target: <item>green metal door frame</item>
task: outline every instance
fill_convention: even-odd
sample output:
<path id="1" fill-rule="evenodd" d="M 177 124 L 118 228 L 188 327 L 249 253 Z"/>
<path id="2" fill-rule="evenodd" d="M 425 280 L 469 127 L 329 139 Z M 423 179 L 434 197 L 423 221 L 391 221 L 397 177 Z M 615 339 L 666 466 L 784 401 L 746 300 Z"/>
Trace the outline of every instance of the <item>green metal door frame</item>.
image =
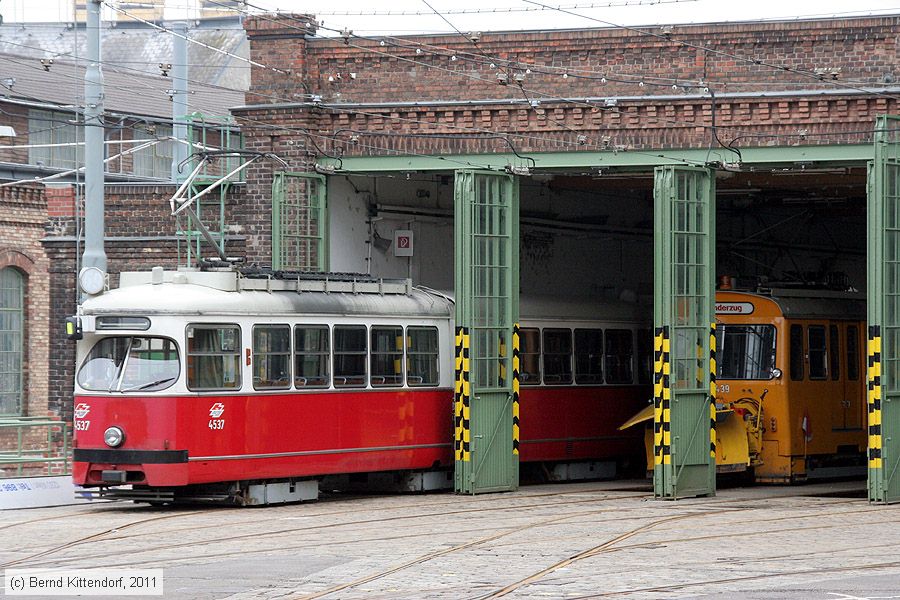
<path id="1" fill-rule="evenodd" d="M 680 166 L 657 166 L 654 181 L 654 314 L 655 336 L 654 439 L 654 493 L 659 499 L 709 495 L 715 494 L 715 333 L 714 310 L 715 228 L 715 176 L 709 169 Z"/>
<path id="2" fill-rule="evenodd" d="M 4 384 L 0 388 L 0 418 L 18 416 L 24 412 L 24 379 L 25 349 L 24 345 L 26 322 L 25 292 L 26 276 L 15 267 L 7 266 L 0 269 L 0 315 L 7 318 L 0 319 L 0 375 Z M 10 397 L 14 400 L 15 404 L 12 410 L 8 410 Z"/>
<path id="3" fill-rule="evenodd" d="M 510 175 L 487 171 L 462 170 L 455 173 L 456 392 L 454 413 L 455 489 L 458 493 L 477 493 L 515 490 L 518 486 L 518 334 L 517 328 L 519 287 L 519 211 L 518 180 Z"/>
<path id="4" fill-rule="evenodd" d="M 323 272 L 329 269 L 329 260 L 326 178 L 315 173 L 281 171 L 274 174 L 272 186 L 272 266 L 274 270 L 311 271 Z"/>
<path id="5" fill-rule="evenodd" d="M 868 367 L 867 371 L 868 393 L 868 493 L 870 502 L 900 503 L 900 368 L 900 132 L 900 116 L 881 115 L 876 118 L 874 161 L 870 164 L 867 214 L 868 226 Z"/>

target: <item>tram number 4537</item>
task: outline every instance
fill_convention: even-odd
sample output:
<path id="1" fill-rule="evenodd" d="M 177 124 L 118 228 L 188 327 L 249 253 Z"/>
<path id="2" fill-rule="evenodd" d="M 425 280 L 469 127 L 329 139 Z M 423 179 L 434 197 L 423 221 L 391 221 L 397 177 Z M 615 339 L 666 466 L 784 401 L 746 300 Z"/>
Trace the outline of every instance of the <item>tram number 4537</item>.
<path id="1" fill-rule="evenodd" d="M 77 431 L 87 431 L 90 426 L 90 420 L 84 420 L 76 419 L 74 422 L 74 429 Z"/>
<path id="2" fill-rule="evenodd" d="M 208 428 L 212 430 L 220 430 L 224 429 L 225 423 L 225 419 L 210 419 L 208 423 Z"/>

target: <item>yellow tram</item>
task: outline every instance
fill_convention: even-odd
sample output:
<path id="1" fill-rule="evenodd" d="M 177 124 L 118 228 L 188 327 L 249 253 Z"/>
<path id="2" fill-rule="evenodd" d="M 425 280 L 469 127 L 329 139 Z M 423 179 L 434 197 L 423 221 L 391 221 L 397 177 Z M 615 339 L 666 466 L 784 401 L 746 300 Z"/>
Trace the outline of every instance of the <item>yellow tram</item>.
<path id="1" fill-rule="evenodd" d="M 840 477 L 865 473 L 866 441 L 865 302 L 857 293 L 799 290 L 773 290 L 770 294 L 720 290 L 716 293 L 717 423 L 717 469 L 719 473 L 750 471 L 757 482 L 788 483 L 819 477 Z M 624 424 L 623 428 L 652 420 L 652 405 Z M 653 466 L 652 433 L 646 436 L 648 465 Z"/>

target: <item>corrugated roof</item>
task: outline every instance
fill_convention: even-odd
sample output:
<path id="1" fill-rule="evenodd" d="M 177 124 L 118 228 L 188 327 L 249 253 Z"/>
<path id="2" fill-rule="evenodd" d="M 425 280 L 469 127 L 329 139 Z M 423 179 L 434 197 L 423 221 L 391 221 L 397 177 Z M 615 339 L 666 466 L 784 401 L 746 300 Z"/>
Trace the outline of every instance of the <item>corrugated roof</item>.
<path id="1" fill-rule="evenodd" d="M 28 101 L 77 106 L 83 106 L 84 88 L 84 62 L 78 65 L 56 58 L 47 71 L 43 68 L 38 58 L 0 53 L 0 82 L 5 87 L 0 87 L 0 94 L 9 98 Z M 168 119 L 172 118 L 172 105 L 168 91 L 174 86 L 170 78 L 148 75 L 111 66 L 105 65 L 103 69 L 106 111 Z M 191 83 L 189 87 L 190 94 L 188 100 L 190 112 L 199 112 L 208 117 L 229 117 L 228 108 L 243 103 L 244 93 Z M 5 89 L 6 82 L 15 79 L 11 89 Z"/>
<path id="2" fill-rule="evenodd" d="M 173 36 L 144 24 L 136 22 L 114 23 L 103 23 L 102 56 L 104 64 L 151 75 L 159 75 L 158 63 L 173 63 Z M 85 56 L 87 38 L 83 23 L 17 23 L 0 25 L 0 53 L 74 61 Z M 212 51 L 197 44 L 188 44 L 189 78 L 197 82 L 245 91 L 250 87 L 250 65 L 243 60 Z M 249 44 L 238 16 L 193 21 L 188 33 L 190 38 L 245 59 L 249 58 Z"/>

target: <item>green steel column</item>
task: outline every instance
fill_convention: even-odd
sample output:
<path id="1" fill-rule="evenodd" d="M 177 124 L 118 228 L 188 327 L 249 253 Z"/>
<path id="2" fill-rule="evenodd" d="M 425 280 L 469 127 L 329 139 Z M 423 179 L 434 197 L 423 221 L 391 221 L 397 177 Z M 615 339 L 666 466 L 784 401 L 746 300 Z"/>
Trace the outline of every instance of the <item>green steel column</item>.
<path id="1" fill-rule="evenodd" d="M 707 169 L 682 166 L 664 166 L 655 168 L 654 197 L 655 202 L 654 279 L 655 369 L 654 404 L 654 493 L 658 499 L 708 495 L 715 494 L 715 438 L 713 412 L 714 395 L 713 391 L 714 349 L 710 342 L 714 328 L 715 212 L 714 175 Z"/>
<path id="2" fill-rule="evenodd" d="M 487 171 L 462 170 L 455 173 L 455 283 L 456 305 L 456 374 L 454 415 L 455 488 L 458 493 L 476 493 L 513 490 L 518 488 L 518 388 L 515 381 L 519 374 L 513 359 L 517 352 L 515 325 L 518 321 L 519 269 L 519 211 L 518 182 L 513 176 Z"/>
<path id="3" fill-rule="evenodd" d="M 900 501 L 900 371 L 900 132 L 900 116 L 880 116 L 876 119 L 874 162 L 870 165 L 867 214 L 868 226 L 868 369 L 868 493 L 871 502 L 894 503 Z"/>

